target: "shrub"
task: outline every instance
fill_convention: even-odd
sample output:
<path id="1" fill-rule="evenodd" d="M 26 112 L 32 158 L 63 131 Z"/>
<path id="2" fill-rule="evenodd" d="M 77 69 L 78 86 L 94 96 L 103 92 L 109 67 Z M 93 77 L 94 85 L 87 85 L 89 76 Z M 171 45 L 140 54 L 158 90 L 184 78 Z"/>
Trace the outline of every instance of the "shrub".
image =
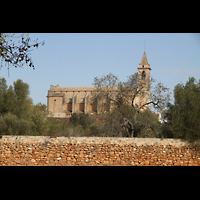
<path id="1" fill-rule="evenodd" d="M 34 135 L 46 135 L 46 134 L 49 130 L 49 126 L 48 122 L 47 122 L 45 117 L 46 113 L 43 109 L 42 106 L 44 105 L 38 106 L 40 105 L 35 105 L 37 106 L 33 106 L 32 109 L 31 113 L 30 118 L 32 133 Z"/>
<path id="2" fill-rule="evenodd" d="M 91 125 L 92 121 L 92 120 L 89 115 L 84 113 L 80 113 L 79 116 L 79 124 L 85 129 L 89 127 Z"/>
<path id="3" fill-rule="evenodd" d="M 161 131 L 161 126 L 160 122 L 159 122 L 157 117 L 147 109 L 137 114 L 137 124 L 135 124 L 136 128 L 136 133 L 137 137 L 147 137 L 152 138 L 156 137 L 156 138 L 160 137 Z"/>
<path id="4" fill-rule="evenodd" d="M 79 122 L 79 118 L 77 113 L 73 113 L 70 119 L 70 122 L 75 126 L 77 126 Z"/>
<path id="5" fill-rule="evenodd" d="M 22 119 L 17 118 L 17 116 L 11 113 L 7 113 L 0 117 L 0 131 L 1 135 L 26 135 L 30 134 L 31 130 L 30 122 L 28 120 Z"/>
<path id="6" fill-rule="evenodd" d="M 103 134 L 104 132 L 104 124 L 101 122 L 95 122 L 92 124 L 91 125 L 89 129 L 89 135 L 87 136 L 99 136 L 97 137 L 102 136 L 105 134 Z"/>

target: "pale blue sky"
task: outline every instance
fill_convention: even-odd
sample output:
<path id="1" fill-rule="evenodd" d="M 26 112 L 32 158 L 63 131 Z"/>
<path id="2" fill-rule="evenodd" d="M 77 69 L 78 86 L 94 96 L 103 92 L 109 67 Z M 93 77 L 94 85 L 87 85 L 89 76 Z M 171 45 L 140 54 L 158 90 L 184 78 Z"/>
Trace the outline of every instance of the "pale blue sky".
<path id="1" fill-rule="evenodd" d="M 169 91 L 173 93 L 174 86 L 180 82 L 184 83 L 188 80 L 189 76 L 194 76 L 198 81 L 200 78 L 200 34 L 186 33 L 162 34 L 147 33 L 71 33 L 30 33 L 31 40 L 38 39 L 41 41 L 45 40 L 45 45 L 40 47 L 32 52 L 32 58 L 35 66 L 35 70 L 25 65 L 24 69 L 11 67 L 10 70 L 10 78 L 7 71 L 6 66 L 0 70 L 0 76 L 6 78 L 8 85 L 12 85 L 18 78 L 29 84 L 30 88 L 30 96 L 35 104 L 39 102 L 47 104 L 47 100 L 46 96 L 51 84 L 63 87 L 77 87 L 92 86 L 93 80 L 95 76 L 102 77 L 110 72 L 118 76 L 121 81 L 125 81 L 128 76 L 136 72 L 145 49 L 146 55 L 151 68 L 151 76 L 171 89 Z"/>

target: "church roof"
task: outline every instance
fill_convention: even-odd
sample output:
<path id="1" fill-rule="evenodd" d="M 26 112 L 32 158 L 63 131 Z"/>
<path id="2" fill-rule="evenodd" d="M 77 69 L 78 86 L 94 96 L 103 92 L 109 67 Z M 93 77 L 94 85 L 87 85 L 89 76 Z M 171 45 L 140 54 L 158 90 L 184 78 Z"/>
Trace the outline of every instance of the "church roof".
<path id="1" fill-rule="evenodd" d="M 144 52 L 140 65 L 149 65 L 147 60 L 146 53 Z"/>
<path id="2" fill-rule="evenodd" d="M 49 97 L 63 97 L 64 95 L 64 93 L 52 93 L 47 96 Z"/>

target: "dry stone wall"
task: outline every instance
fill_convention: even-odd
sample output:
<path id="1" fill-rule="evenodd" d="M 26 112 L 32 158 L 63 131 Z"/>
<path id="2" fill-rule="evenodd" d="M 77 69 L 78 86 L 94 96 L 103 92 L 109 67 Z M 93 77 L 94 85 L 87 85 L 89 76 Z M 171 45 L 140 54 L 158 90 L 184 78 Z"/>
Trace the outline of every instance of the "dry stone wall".
<path id="1" fill-rule="evenodd" d="M 0 166 L 18 165 L 21 166 L 25 165 L 42 166 L 58 166 L 62 165 L 89 166 L 123 165 L 140 166 L 200 166 L 200 155 L 196 149 L 192 147 L 187 143 L 180 140 L 170 139 L 146 138 L 113 138 L 105 137 L 107 138 L 99 137 L 69 137 L 71 138 L 63 137 L 51 138 L 47 136 L 3 136 L 0 140 Z"/>

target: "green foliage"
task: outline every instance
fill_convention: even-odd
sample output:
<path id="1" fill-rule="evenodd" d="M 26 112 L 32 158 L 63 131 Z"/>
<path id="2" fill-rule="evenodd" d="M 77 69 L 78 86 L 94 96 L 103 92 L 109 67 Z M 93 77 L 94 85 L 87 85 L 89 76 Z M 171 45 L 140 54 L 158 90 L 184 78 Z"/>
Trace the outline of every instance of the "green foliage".
<path id="1" fill-rule="evenodd" d="M 136 113 L 137 119 L 137 121 L 134 121 L 134 112 L 135 112 L 132 106 L 128 105 L 123 105 L 120 109 L 114 108 L 106 117 L 106 121 L 104 129 L 104 136 L 129 137 L 128 136 L 128 135 L 121 125 L 123 121 L 123 118 L 130 119 L 130 121 L 133 125 L 134 131 L 134 137 L 160 137 L 161 133 L 161 125 L 159 122 L 157 117 L 147 109 L 138 113 Z M 131 129 L 130 125 L 127 125 L 130 134 Z"/>
<path id="2" fill-rule="evenodd" d="M 3 135 L 26 135 L 30 134 L 30 122 L 28 120 L 22 119 L 18 119 L 16 115 L 13 115 L 13 114 L 9 112 L 9 113 L 4 114 L 4 116 L 0 116 L 0 133 Z"/>
<path id="3" fill-rule="evenodd" d="M 65 120 L 53 118 L 49 118 L 47 119 L 46 119 L 48 126 L 48 130 L 47 135 L 52 136 L 61 136 L 65 135 L 66 131 L 66 127 L 67 123 Z"/>
<path id="4" fill-rule="evenodd" d="M 33 99 L 29 98 L 30 91 L 29 90 L 29 86 L 28 84 L 23 82 L 23 81 L 19 79 L 13 83 L 14 87 L 15 97 L 15 103 L 19 106 L 15 106 L 13 113 L 20 118 L 26 118 L 26 119 L 30 117 L 30 111 L 32 104 L 32 100 Z"/>
<path id="5" fill-rule="evenodd" d="M 176 138 L 180 138 L 186 140 L 190 142 L 194 142 L 194 141 L 199 139 L 200 137 L 200 79 L 198 83 L 193 77 L 190 77 L 188 81 L 187 81 L 185 85 L 181 84 L 177 84 L 174 89 L 174 98 L 175 100 L 174 105 L 169 105 L 169 116 L 170 123 L 165 127 L 171 135 Z"/>
<path id="6" fill-rule="evenodd" d="M 134 134 L 138 137 L 148 137 L 152 138 L 156 137 L 156 138 L 161 136 L 161 125 L 158 120 L 154 113 L 152 113 L 147 109 L 142 112 L 139 112 L 137 115 L 136 133 Z"/>
<path id="7" fill-rule="evenodd" d="M 29 96 L 30 93 L 28 84 L 19 79 L 13 83 L 13 86 L 7 86 L 5 78 L 0 78 L 0 135 L 39 135 L 62 136 L 92 136 L 115 137 L 129 137 L 133 126 L 134 132 L 134 137 L 150 137 L 179 138 L 186 140 L 193 143 L 199 141 L 200 135 L 200 79 L 198 83 L 193 77 L 187 81 L 185 85 L 181 84 L 177 84 L 174 89 L 174 105 L 170 104 L 168 106 L 169 110 L 167 116 L 169 123 L 160 124 L 156 116 L 147 109 L 141 111 L 137 110 L 125 101 L 111 110 L 97 116 L 89 116 L 89 114 L 81 113 L 80 114 L 74 113 L 70 119 L 64 119 L 46 118 L 47 115 L 46 106 L 40 103 L 36 105 L 33 105 L 32 100 Z M 128 124 L 124 128 L 122 126 L 124 118 L 128 119 L 132 125 Z M 117 97 L 119 101 L 121 97 Z"/>
<path id="8" fill-rule="evenodd" d="M 109 112 L 108 113 L 106 121 L 107 124 L 106 129 L 106 134 L 109 136 L 129 136 L 146 137 L 152 135 L 152 137 L 158 137 L 160 133 L 158 120 L 153 125 L 150 120 L 147 124 L 147 120 L 145 122 L 141 116 L 139 120 L 136 118 L 138 117 L 137 113 L 143 113 L 143 115 L 148 116 L 145 118 L 155 121 L 155 120 L 151 114 L 146 112 L 142 112 L 146 107 L 149 108 L 151 104 L 155 109 L 159 111 L 166 107 L 166 104 L 169 100 L 170 95 L 168 91 L 169 89 L 165 87 L 162 83 L 158 83 L 153 79 L 142 80 L 140 76 L 136 73 L 128 77 L 127 82 L 120 82 L 116 76 L 110 73 L 106 76 L 99 78 L 95 77 L 93 84 L 96 88 L 93 94 L 93 98 L 96 98 L 106 105 L 99 107 L 102 112 L 102 107 Z M 134 103 L 138 95 L 140 99 L 140 104 Z M 109 108 L 114 106 L 115 107 L 111 112 Z M 126 131 L 121 131 L 122 125 Z M 153 129 L 150 127 L 154 127 Z"/>
<path id="9" fill-rule="evenodd" d="M 70 119 L 70 123 L 74 125 L 74 126 L 81 125 L 83 128 L 84 129 L 88 128 L 91 124 L 92 123 L 92 119 L 90 118 L 88 114 L 83 113 L 77 114 L 78 113 L 73 113 Z"/>
<path id="10" fill-rule="evenodd" d="M 105 129 L 105 124 L 99 121 L 100 122 L 94 122 L 90 125 L 89 129 L 89 133 L 88 136 L 93 136 L 97 137 L 106 136 L 104 135 Z"/>
<path id="11" fill-rule="evenodd" d="M 5 99 L 7 100 L 3 103 L 5 103 L 5 108 L 4 106 L 5 112 L 12 112 L 14 113 L 15 108 L 17 104 L 16 98 L 15 97 L 15 93 L 12 86 L 10 85 L 6 92 Z"/>
<path id="12" fill-rule="evenodd" d="M 95 121 L 91 119 L 91 117 L 87 114 L 83 113 L 77 114 L 78 113 L 73 113 L 71 118 L 67 119 L 63 119 L 49 118 L 47 119 L 48 127 L 48 135 L 53 136 L 68 136 L 66 137 L 73 136 L 92 136 L 96 133 L 91 132 L 95 129 L 93 129 Z"/>
<path id="13" fill-rule="evenodd" d="M 23 135 L 40 135 L 47 134 L 49 127 L 45 117 L 47 113 L 45 107 L 45 105 L 39 104 L 35 106 L 33 105 L 32 100 L 29 96 L 30 93 L 28 84 L 19 79 L 13 83 L 13 88 L 11 85 L 7 90 L 6 79 L 4 78 L 0 78 L 0 123 L 0 134 Z"/>
<path id="14" fill-rule="evenodd" d="M 79 117 L 77 113 L 73 113 L 70 119 L 70 122 L 75 126 L 77 126 L 79 122 Z"/>
<path id="15" fill-rule="evenodd" d="M 103 131 L 103 136 L 112 137 L 122 137 L 122 132 L 121 134 L 122 129 L 121 125 L 119 124 L 121 124 L 123 119 L 122 116 L 121 111 L 120 113 L 119 109 L 116 108 L 114 109 L 110 112 L 106 114 L 105 125 Z"/>
<path id="16" fill-rule="evenodd" d="M 32 134 L 35 135 L 41 135 L 45 134 L 44 135 L 48 133 L 49 129 L 48 124 L 48 122 L 47 122 L 45 117 L 47 113 L 45 109 L 45 105 L 42 105 L 41 103 L 39 104 L 35 105 L 37 106 L 32 107 L 30 120 L 32 121 Z"/>
<path id="17" fill-rule="evenodd" d="M 5 105 L 6 99 L 5 99 L 7 87 L 6 80 L 5 78 L 1 78 L 0 81 L 0 111 L 1 113 L 5 113 L 6 112 Z"/>
<path id="18" fill-rule="evenodd" d="M 129 119 L 133 118 L 133 114 L 134 112 L 132 106 L 126 104 L 119 107 L 114 108 L 109 112 L 106 114 L 105 115 L 105 123 L 104 132 L 104 136 L 114 137 L 125 137 L 127 136 L 127 132 L 123 129 L 121 125 L 123 121 L 123 118 L 129 118 Z"/>
<path id="19" fill-rule="evenodd" d="M 89 127 L 91 125 L 92 121 L 88 114 L 82 113 L 80 113 L 79 116 L 79 124 L 85 129 Z"/>

